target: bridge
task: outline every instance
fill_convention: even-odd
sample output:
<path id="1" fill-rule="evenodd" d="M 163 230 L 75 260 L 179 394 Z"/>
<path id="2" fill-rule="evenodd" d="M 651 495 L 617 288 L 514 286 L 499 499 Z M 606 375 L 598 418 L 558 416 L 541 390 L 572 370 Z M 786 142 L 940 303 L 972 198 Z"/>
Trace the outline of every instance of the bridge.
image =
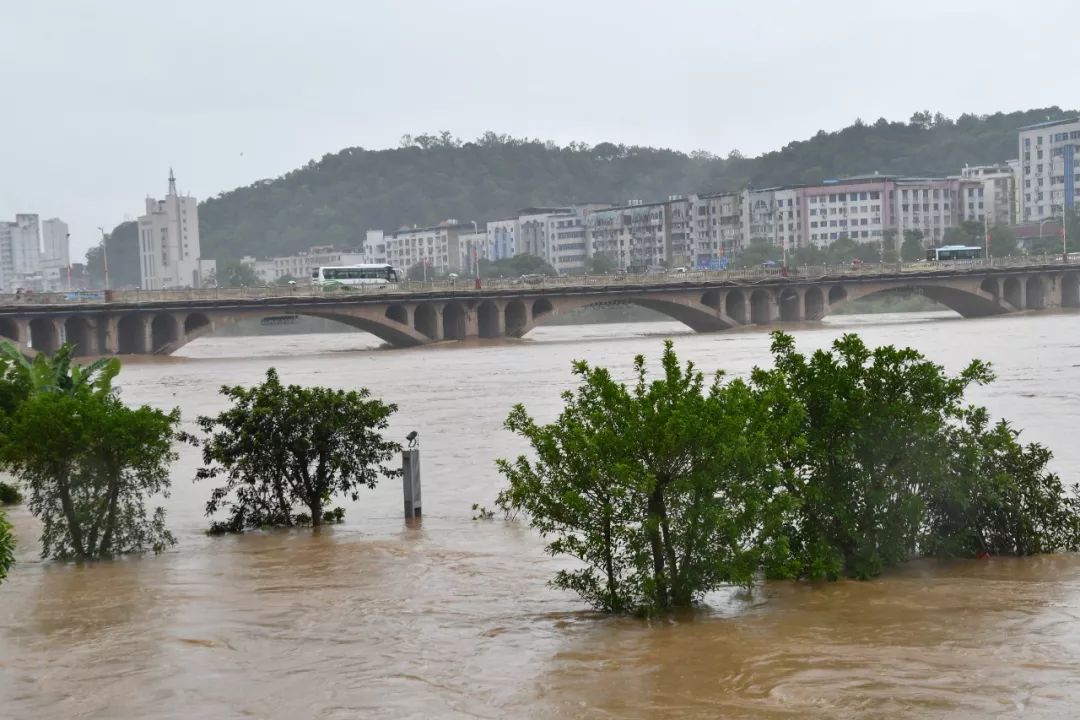
<path id="1" fill-rule="evenodd" d="M 28 352 L 53 352 L 63 343 L 72 343 L 76 355 L 131 354 L 169 354 L 193 340 L 242 319 L 302 315 L 336 321 L 374 334 L 395 348 L 468 338 L 520 338 L 550 318 L 590 306 L 633 304 L 662 313 L 699 332 L 715 332 L 742 326 L 818 320 L 849 302 L 877 294 L 897 291 L 919 293 L 969 318 L 1062 307 L 1080 307 L 1080 264 L 1056 263 L 1002 264 L 998 261 L 977 261 L 951 265 L 927 263 L 862 269 L 805 268 L 790 276 L 767 270 L 689 273 L 677 276 L 575 277 L 547 279 L 535 286 L 514 281 L 485 281 L 484 288 L 462 287 L 460 282 L 404 283 L 392 288 L 367 286 L 343 292 L 292 286 L 196 290 L 83 293 L 0 297 L 0 334 Z"/>

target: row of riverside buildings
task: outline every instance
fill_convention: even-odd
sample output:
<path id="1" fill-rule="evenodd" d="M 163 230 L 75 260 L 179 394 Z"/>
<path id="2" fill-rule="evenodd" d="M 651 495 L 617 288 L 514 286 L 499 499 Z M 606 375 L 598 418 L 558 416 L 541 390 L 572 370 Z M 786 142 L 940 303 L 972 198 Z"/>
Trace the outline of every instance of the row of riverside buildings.
<path id="1" fill-rule="evenodd" d="M 57 217 L 41 221 L 38 214 L 28 213 L 18 213 L 13 221 L 0 221 L 0 292 L 13 293 L 20 289 L 38 291 L 56 291 L 69 289 L 70 279 L 70 261 L 68 225 Z"/>
<path id="2" fill-rule="evenodd" d="M 620 205 L 598 202 L 522 209 L 512 216 L 480 223 L 448 220 L 432 226 L 369 231 L 361 248 L 344 252 L 321 246 L 291 257 L 260 260 L 245 258 L 265 283 L 285 276 L 306 277 L 318 266 L 385 262 L 404 269 L 425 262 L 433 272 L 468 271 L 475 257 L 497 260 L 524 253 L 541 257 L 560 273 L 582 273 L 591 257 L 603 254 L 619 267 L 678 266 L 712 269 L 756 240 L 763 240 L 790 252 L 808 246 L 824 247 L 840 239 L 877 244 L 894 235 L 899 244 L 907 231 L 920 231 L 927 248 L 941 244 L 948 229 L 966 221 L 1013 226 L 1038 223 L 1061 215 L 1063 208 L 1075 208 L 1080 180 L 1077 165 L 1080 143 L 1080 118 L 1029 125 L 1018 130 L 1018 159 L 994 165 L 962 168 L 957 175 L 941 178 L 920 178 L 877 174 L 826 181 L 816 185 L 795 185 L 671 196 L 655 202 L 634 201 Z"/>

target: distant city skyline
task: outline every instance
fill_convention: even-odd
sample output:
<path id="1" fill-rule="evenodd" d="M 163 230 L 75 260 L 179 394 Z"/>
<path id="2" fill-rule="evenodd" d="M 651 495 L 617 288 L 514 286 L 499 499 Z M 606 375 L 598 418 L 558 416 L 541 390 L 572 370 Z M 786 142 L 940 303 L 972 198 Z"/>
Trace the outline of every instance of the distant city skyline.
<path id="1" fill-rule="evenodd" d="M 100 237 L 98 229 L 140 216 L 146 196 L 159 194 L 171 166 L 183 192 L 204 198 L 291 170 L 348 146 L 395 147 L 402 135 L 445 130 L 470 139 L 487 130 L 560 142 L 617 142 L 754 156 L 861 119 L 905 120 L 917 109 L 959 115 L 1079 104 L 1072 73 L 1041 72 L 1055 48 L 1074 48 L 1080 8 L 1066 0 L 917 2 L 888 6 L 846 0 L 825 5 L 790 1 L 746 6 L 676 0 L 668 2 L 549 2 L 531 7 L 482 1 L 371 3 L 318 0 L 300 5 L 261 5 L 256 25 L 249 6 L 193 0 L 163 19 L 132 0 L 86 5 L 40 0 L 0 8 L 0 23 L 15 30 L 0 48 L 0 79 L 9 102 L 19 101 L 20 112 L 5 112 L 0 127 L 5 169 L 0 175 L 0 218 L 25 213 L 63 217 L 71 226 L 71 260 L 79 262 Z"/>

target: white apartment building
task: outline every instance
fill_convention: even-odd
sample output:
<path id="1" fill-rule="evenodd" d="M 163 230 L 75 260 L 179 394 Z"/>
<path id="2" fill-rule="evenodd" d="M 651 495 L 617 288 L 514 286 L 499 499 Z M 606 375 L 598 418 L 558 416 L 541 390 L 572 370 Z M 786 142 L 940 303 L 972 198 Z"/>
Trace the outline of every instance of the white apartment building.
<path id="1" fill-rule="evenodd" d="M 516 254 L 530 254 L 542 258 L 559 273 L 581 272 L 589 256 L 587 234 L 585 222 L 587 212 L 583 207 L 569 206 L 552 208 L 527 208 L 520 211 L 517 220 Z"/>
<path id="2" fill-rule="evenodd" d="M 260 260 L 252 256 L 245 256 L 241 258 L 240 263 L 251 268 L 257 277 L 260 283 L 266 285 L 273 284 L 278 278 L 276 271 L 275 259 L 270 259 Z"/>
<path id="3" fill-rule="evenodd" d="M 418 263 L 426 262 L 430 270 L 440 272 L 461 270 L 461 253 L 459 237 L 462 233 L 475 229 L 473 223 L 460 223 L 456 220 L 451 219 L 432 227 L 404 227 L 398 230 L 383 233 L 386 249 L 387 262 L 394 266 L 407 270 Z"/>
<path id="4" fill-rule="evenodd" d="M 889 221 L 893 182 L 891 178 L 870 176 L 862 178 L 856 178 L 800 189 L 804 204 L 802 237 L 806 239 L 804 243 L 824 248 L 839 239 L 850 239 L 860 242 L 880 242 Z"/>
<path id="5" fill-rule="evenodd" d="M 635 201 L 628 205 L 595 211 L 587 219 L 590 254 L 594 256 L 602 254 L 609 258 L 620 268 L 656 266 L 667 261 L 666 202 L 646 203 Z"/>
<path id="6" fill-rule="evenodd" d="M 518 217 L 511 217 L 487 222 L 486 228 L 488 248 L 488 257 L 493 260 L 497 260 L 512 257 L 517 253 L 517 247 L 516 240 L 519 228 Z"/>
<path id="7" fill-rule="evenodd" d="M 382 230 L 368 230 L 366 234 L 365 242 L 362 250 L 365 264 L 384 264 L 388 263 L 386 241 Z"/>
<path id="8" fill-rule="evenodd" d="M 906 230 L 921 230 L 926 246 L 936 246 L 942 244 L 945 231 L 966 219 L 982 222 L 985 215 L 984 199 L 978 196 L 983 189 L 981 182 L 955 179 L 929 179 L 900 178 L 895 181 L 893 191 L 892 214 L 890 218 L 890 228 L 896 228 L 898 239 L 902 239 Z M 965 212 L 969 200 L 972 206 L 970 218 Z"/>
<path id="9" fill-rule="evenodd" d="M 1018 195 L 1021 213 L 1019 218 L 1020 222 L 1034 222 L 1060 215 L 1063 208 L 1075 208 L 1078 197 L 1077 193 L 1080 185 L 1080 118 L 1033 124 L 1018 130 L 1019 163 L 1021 169 L 1016 190 Z"/>
<path id="10" fill-rule="evenodd" d="M 202 260 L 201 255 L 197 201 L 194 197 L 178 195 L 174 173 L 170 169 L 167 196 L 162 200 L 146 198 L 146 214 L 138 218 L 140 255 L 140 269 L 143 289 L 151 290 L 171 288 L 200 287 L 205 277 L 216 268 L 214 260 Z"/>
<path id="11" fill-rule="evenodd" d="M 40 265 L 40 221 L 38 215 L 29 213 L 16 214 L 14 222 L 0 222 L 0 287 L 7 292 L 12 292 L 27 284 L 27 280 L 38 272 Z"/>
<path id="12" fill-rule="evenodd" d="M 771 241 L 778 247 L 789 253 L 806 244 L 802 225 L 804 188 L 777 188 L 773 194 L 774 214 Z"/>
<path id="13" fill-rule="evenodd" d="M 665 231 L 665 260 L 671 267 L 692 265 L 696 258 L 696 229 L 694 219 L 694 201 L 693 196 L 674 195 L 669 197 L 665 204 L 667 220 Z"/>
<path id="14" fill-rule="evenodd" d="M 458 241 L 460 257 L 459 266 L 466 275 L 473 272 L 474 263 L 479 259 L 489 259 L 488 236 L 486 230 L 479 230 L 475 232 L 470 231 L 459 234 Z"/>
<path id="15" fill-rule="evenodd" d="M 338 250 L 331 246 L 315 246 L 306 251 L 295 255 L 275 257 L 261 260 L 250 256 L 241 258 L 241 263 L 251 267 L 262 283 L 269 284 L 275 283 L 284 278 L 290 278 L 300 282 L 307 282 L 319 267 L 342 266 L 361 264 L 369 262 L 366 254 L 360 251 L 346 250 Z"/>
<path id="16" fill-rule="evenodd" d="M 981 182 L 982 188 L 966 187 L 962 205 L 965 220 L 979 219 L 980 213 L 987 218 L 990 224 L 1014 225 L 1017 220 L 1016 175 L 1013 167 L 1009 162 L 997 165 L 965 166 L 961 172 L 960 179 Z"/>
<path id="17" fill-rule="evenodd" d="M 735 191 L 694 195 L 690 196 L 692 208 L 692 234 L 693 266 L 701 268 L 716 267 L 719 259 L 736 251 L 742 245 L 742 218 L 743 194 Z"/>
<path id="18" fill-rule="evenodd" d="M 42 222 L 42 237 L 43 247 L 40 262 L 41 268 L 68 268 L 70 264 L 70 247 L 69 228 L 67 224 L 58 218 L 52 218 Z"/>

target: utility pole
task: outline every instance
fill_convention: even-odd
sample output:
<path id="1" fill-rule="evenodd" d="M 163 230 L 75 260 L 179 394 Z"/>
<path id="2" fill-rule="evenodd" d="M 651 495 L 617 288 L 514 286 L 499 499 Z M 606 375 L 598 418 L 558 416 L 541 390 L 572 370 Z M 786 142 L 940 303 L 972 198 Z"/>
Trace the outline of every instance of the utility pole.
<path id="1" fill-rule="evenodd" d="M 474 288 L 479 290 L 482 286 L 481 282 L 479 269 L 478 234 L 478 223 L 473 219 L 471 222 L 474 228 L 473 239 L 473 254 L 474 276 Z"/>
<path id="2" fill-rule="evenodd" d="M 104 266 L 104 288 L 107 292 L 110 288 L 107 250 L 107 244 L 108 236 L 100 225 L 98 228 L 102 235 L 103 266 Z"/>

